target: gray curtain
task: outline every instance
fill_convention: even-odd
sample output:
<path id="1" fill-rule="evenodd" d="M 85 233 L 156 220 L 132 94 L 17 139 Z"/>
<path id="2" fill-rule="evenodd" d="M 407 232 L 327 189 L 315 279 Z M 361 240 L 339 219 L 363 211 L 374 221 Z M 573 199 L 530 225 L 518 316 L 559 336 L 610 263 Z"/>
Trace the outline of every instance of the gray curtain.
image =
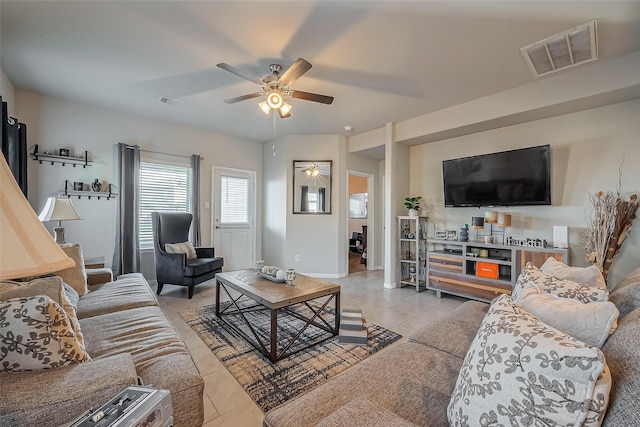
<path id="1" fill-rule="evenodd" d="M 304 185 L 302 186 L 301 187 L 301 202 L 300 211 L 303 212 L 307 212 L 309 209 L 308 188 L 308 186 Z"/>
<path id="2" fill-rule="evenodd" d="M 191 209 L 193 217 L 191 228 L 191 239 L 194 246 L 198 248 L 201 244 L 201 232 L 200 209 L 200 165 L 201 159 L 200 155 L 192 154 L 190 160 L 192 174 L 191 181 Z"/>
<path id="3" fill-rule="evenodd" d="M 6 102 L 2 102 L 2 98 L 0 96 L 1 112 L 0 136 L 2 152 L 15 179 L 22 191 L 25 197 L 27 197 L 27 126 L 23 123 L 19 123 L 17 119 L 8 116 L 8 106 Z"/>
<path id="4" fill-rule="evenodd" d="M 325 212 L 325 189 L 324 187 L 320 187 L 318 191 L 318 210 L 321 212 Z"/>
<path id="5" fill-rule="evenodd" d="M 137 145 L 131 146 L 119 142 L 115 147 L 115 156 L 117 188 L 116 237 L 112 267 L 115 276 L 140 271 L 140 260 L 138 242 L 138 202 L 140 158 L 140 150 Z"/>

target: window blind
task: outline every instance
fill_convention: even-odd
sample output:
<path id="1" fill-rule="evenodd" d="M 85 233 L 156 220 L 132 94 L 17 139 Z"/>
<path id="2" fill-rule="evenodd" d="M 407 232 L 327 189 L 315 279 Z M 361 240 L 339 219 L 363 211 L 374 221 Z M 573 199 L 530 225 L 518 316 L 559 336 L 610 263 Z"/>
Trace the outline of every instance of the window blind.
<path id="1" fill-rule="evenodd" d="M 220 219 L 220 225 L 234 226 L 241 225 L 248 225 L 249 219 L 249 208 L 248 204 L 249 192 L 249 178 L 233 176 L 221 176 L 221 184 Z"/>
<path id="2" fill-rule="evenodd" d="M 141 162 L 139 178 L 139 243 L 140 249 L 153 249 L 153 235 L 151 221 L 151 212 L 156 211 L 190 212 L 191 208 L 191 169 L 187 167 Z"/>

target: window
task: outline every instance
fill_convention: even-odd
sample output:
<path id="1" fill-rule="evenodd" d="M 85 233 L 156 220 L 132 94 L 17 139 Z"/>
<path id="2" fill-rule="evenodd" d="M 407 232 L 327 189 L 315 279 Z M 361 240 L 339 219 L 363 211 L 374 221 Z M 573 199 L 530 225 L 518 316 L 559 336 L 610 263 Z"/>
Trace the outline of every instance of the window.
<path id="1" fill-rule="evenodd" d="M 248 204 L 249 194 L 249 178 L 235 176 L 221 175 L 220 187 L 220 226 L 232 226 L 247 225 L 249 222 L 249 208 Z"/>
<path id="2" fill-rule="evenodd" d="M 140 249 L 153 249 L 153 235 L 151 221 L 151 211 L 191 212 L 191 167 L 186 167 L 162 164 L 141 162 L 140 166 L 139 185 L 139 243 Z"/>

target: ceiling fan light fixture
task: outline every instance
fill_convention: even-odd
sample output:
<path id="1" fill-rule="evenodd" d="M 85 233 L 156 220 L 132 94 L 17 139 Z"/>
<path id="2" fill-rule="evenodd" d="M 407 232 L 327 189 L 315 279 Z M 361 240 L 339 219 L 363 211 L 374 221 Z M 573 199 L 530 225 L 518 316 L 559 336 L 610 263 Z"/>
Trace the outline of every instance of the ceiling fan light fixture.
<path id="1" fill-rule="evenodd" d="M 277 109 L 281 107 L 283 103 L 283 100 L 281 94 L 276 92 L 272 92 L 267 95 L 267 102 L 270 108 Z"/>
<path id="2" fill-rule="evenodd" d="M 268 115 L 270 112 L 271 108 L 266 100 L 258 104 L 260 109 L 266 114 Z"/>
<path id="3" fill-rule="evenodd" d="M 281 116 L 288 116 L 292 108 L 292 106 L 283 101 L 282 104 L 282 105 L 279 109 Z"/>

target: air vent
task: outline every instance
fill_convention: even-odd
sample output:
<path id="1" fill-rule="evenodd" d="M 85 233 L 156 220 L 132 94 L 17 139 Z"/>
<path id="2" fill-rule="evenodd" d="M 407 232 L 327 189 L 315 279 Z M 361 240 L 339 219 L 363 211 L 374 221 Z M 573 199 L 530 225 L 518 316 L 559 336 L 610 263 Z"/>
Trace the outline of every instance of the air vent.
<path id="1" fill-rule="evenodd" d="M 559 71 L 563 69 L 598 59 L 597 47 L 596 20 L 592 21 L 558 34 L 552 36 L 521 49 L 521 52 L 531 71 L 534 77 L 538 77 Z"/>
<path id="2" fill-rule="evenodd" d="M 162 95 L 159 99 L 160 102 L 166 104 L 174 106 L 178 106 L 180 107 L 184 106 L 184 101 L 182 101 L 170 98 L 163 96 Z"/>

